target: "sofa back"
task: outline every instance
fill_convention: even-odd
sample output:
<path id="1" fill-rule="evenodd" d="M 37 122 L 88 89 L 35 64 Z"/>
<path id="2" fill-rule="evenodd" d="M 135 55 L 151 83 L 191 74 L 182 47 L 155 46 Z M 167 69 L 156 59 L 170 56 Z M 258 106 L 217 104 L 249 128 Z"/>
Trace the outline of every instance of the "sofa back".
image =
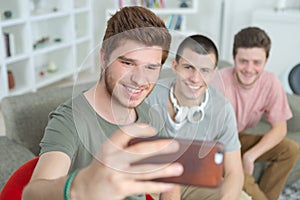
<path id="1" fill-rule="evenodd" d="M 58 105 L 62 103 L 68 99 L 72 97 L 73 90 L 73 86 L 67 86 L 69 87 L 55 88 L 47 89 L 36 92 L 32 92 L 20 95 L 6 97 L 2 99 L 0 103 L 4 121 L 5 127 L 6 136 L 12 140 L 24 146 L 36 155 L 38 155 L 40 150 L 39 144 L 42 137 L 43 137 L 44 131 L 48 121 L 48 116 L 50 112 L 56 109 Z M 93 84 L 89 83 L 87 84 L 83 84 L 75 87 L 77 92 L 82 91 L 91 86 Z"/>

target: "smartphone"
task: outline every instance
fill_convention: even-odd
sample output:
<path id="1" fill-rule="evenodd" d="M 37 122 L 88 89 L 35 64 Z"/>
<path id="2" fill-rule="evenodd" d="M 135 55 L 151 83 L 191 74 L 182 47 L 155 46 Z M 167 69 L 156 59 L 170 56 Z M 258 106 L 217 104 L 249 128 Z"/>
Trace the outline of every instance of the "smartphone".
<path id="1" fill-rule="evenodd" d="M 169 139 L 173 139 L 179 142 L 180 146 L 179 150 L 174 153 L 157 155 L 148 157 L 137 162 L 133 163 L 133 165 L 140 164 L 166 164 L 176 162 L 182 163 L 184 170 L 183 175 L 176 177 L 160 178 L 152 180 L 155 181 L 173 183 L 185 185 L 214 188 L 220 186 L 222 179 L 224 170 L 224 166 L 225 148 L 223 144 L 219 142 L 213 141 L 191 140 L 187 139 L 180 139 L 157 137 L 156 135 L 155 137 L 143 138 L 135 138 L 130 141 L 128 145 L 132 145 L 140 142 L 144 142 L 158 140 Z"/>

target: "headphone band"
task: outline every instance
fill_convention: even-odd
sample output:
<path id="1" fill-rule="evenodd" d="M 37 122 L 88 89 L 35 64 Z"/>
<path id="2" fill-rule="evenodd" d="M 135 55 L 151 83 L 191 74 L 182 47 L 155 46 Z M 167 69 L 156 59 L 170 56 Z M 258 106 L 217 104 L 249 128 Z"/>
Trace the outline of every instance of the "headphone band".
<path id="1" fill-rule="evenodd" d="M 205 90 L 204 101 L 201 102 L 199 106 L 194 106 L 190 108 L 186 106 L 179 106 L 177 102 L 177 100 L 174 95 L 174 84 L 172 84 L 169 94 L 172 105 L 173 103 L 174 112 L 176 113 L 175 117 L 175 121 L 179 123 L 183 122 L 187 118 L 190 122 L 195 123 L 203 120 L 205 114 L 204 109 L 208 102 L 209 96 L 209 92 L 208 88 Z M 200 114 L 200 118 L 199 116 Z"/>

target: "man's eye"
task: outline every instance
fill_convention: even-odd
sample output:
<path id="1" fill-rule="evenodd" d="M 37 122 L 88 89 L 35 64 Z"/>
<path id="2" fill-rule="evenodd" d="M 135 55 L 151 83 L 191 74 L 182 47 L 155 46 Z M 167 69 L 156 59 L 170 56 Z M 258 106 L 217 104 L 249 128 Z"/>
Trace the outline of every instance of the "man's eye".
<path id="1" fill-rule="evenodd" d="M 201 68 L 200 71 L 202 73 L 209 73 L 210 71 L 210 69 L 206 68 Z"/>
<path id="2" fill-rule="evenodd" d="M 256 65 L 256 66 L 261 64 L 261 61 L 256 61 L 255 60 L 254 65 Z"/>
<path id="3" fill-rule="evenodd" d="M 183 68 L 188 69 L 193 69 L 195 67 L 188 65 L 187 65 Z"/>
<path id="4" fill-rule="evenodd" d="M 121 60 L 120 62 L 125 65 L 133 66 L 132 65 L 134 64 L 132 62 L 126 61 Z"/>

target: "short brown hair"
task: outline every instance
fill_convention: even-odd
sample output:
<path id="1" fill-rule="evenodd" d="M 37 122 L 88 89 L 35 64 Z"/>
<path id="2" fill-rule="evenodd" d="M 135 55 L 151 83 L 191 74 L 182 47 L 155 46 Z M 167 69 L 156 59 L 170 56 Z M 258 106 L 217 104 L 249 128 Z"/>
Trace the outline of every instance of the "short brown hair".
<path id="1" fill-rule="evenodd" d="M 192 35 L 185 38 L 180 44 L 177 50 L 176 56 L 175 59 L 178 63 L 185 48 L 187 48 L 190 49 L 195 52 L 201 55 L 206 55 L 211 53 L 215 55 L 216 59 L 215 63 L 215 67 L 217 66 L 218 60 L 219 59 L 218 50 L 216 46 L 212 40 L 204 35 L 196 34 L 197 35 Z"/>
<path id="2" fill-rule="evenodd" d="M 264 48 L 264 49 L 266 53 L 266 58 L 270 57 L 269 56 L 271 45 L 271 40 L 270 38 L 265 31 L 257 27 L 249 27 L 243 29 L 236 34 L 234 38 L 233 51 L 233 56 L 235 57 L 237 53 L 237 49 L 240 48 L 252 48 L 256 47 L 260 48 Z"/>
<path id="3" fill-rule="evenodd" d="M 123 40 L 129 40 L 136 41 L 143 44 L 147 46 L 160 46 L 163 50 L 163 54 L 161 64 L 163 64 L 167 58 L 170 46 L 171 40 L 171 36 L 165 25 L 164 21 L 154 14 L 153 12 L 146 8 L 137 6 L 132 6 L 128 7 L 125 7 L 117 12 L 108 20 L 105 34 L 103 38 L 102 49 L 104 50 L 106 57 L 104 58 L 108 60 L 111 53 Z M 117 36 L 112 39 L 110 38 L 113 36 Z M 117 34 L 120 34 L 119 40 Z"/>

